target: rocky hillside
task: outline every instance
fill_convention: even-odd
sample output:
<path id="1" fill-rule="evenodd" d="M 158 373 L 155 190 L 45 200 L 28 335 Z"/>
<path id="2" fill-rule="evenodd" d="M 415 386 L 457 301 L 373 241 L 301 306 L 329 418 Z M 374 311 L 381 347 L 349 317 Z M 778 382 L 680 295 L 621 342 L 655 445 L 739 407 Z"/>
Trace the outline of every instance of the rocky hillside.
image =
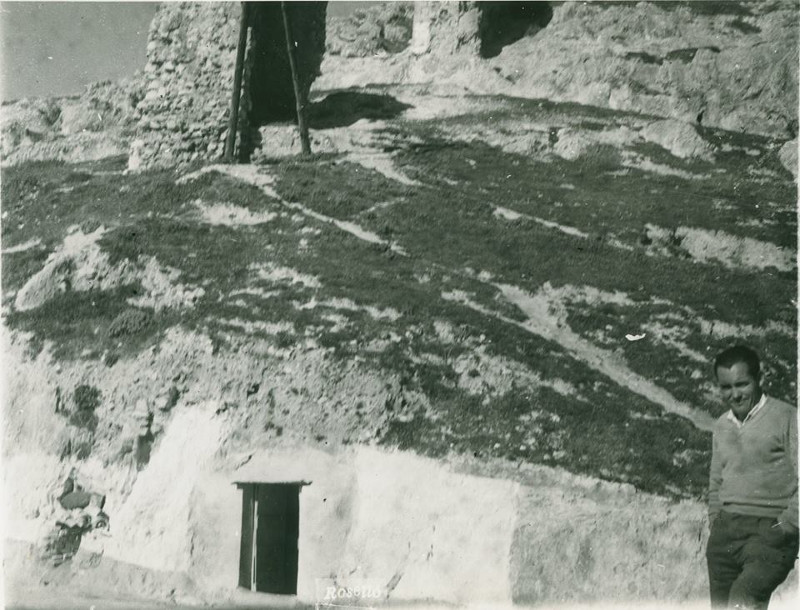
<path id="1" fill-rule="evenodd" d="M 271 158 L 260 165 L 199 167 L 187 174 L 161 170 L 127 175 L 124 157 L 80 164 L 26 163 L 3 170 L 3 297 L 8 384 L 3 448 L 10 454 L 36 449 L 21 465 L 56 460 L 31 486 L 17 485 L 9 503 L 26 540 L 40 541 L 54 517 L 48 500 L 70 467 L 92 474 L 96 485 L 114 498 L 111 521 L 130 495 L 143 501 L 134 464 L 147 471 L 147 456 L 178 451 L 164 435 L 175 417 L 186 417 L 211 399 L 218 406 L 211 417 L 223 433 L 214 459 L 222 463 L 255 448 L 381 446 L 449 460 L 466 458 L 532 466 L 593 477 L 674 500 L 703 501 L 710 450 L 709 423 L 722 410 L 709 379 L 709 360 L 718 349 L 745 340 L 764 354 L 766 390 L 792 403 L 796 398 L 795 186 L 772 140 L 588 107 L 494 96 L 467 96 L 405 87 L 346 93 L 405 110 L 393 117 L 316 130 L 320 141 L 339 143 L 340 149 L 307 160 Z M 25 583 L 40 571 L 23 569 Z"/>
<path id="2" fill-rule="evenodd" d="M 373 84 L 450 84 L 476 94 L 494 94 L 572 102 L 682 120 L 686 122 L 792 140 L 797 134 L 798 13 L 792 0 L 770 0 L 766 2 L 554 2 L 514 3 L 511 13 L 498 3 L 465 3 L 437 12 L 435 3 L 396 2 L 369 6 L 345 17 L 328 17 L 326 36 L 326 59 L 314 89 L 321 91 Z M 2 114 L 3 164 L 46 159 L 89 160 L 128 150 L 134 135 L 132 128 L 140 118 L 137 108 L 145 93 L 145 79 L 140 74 L 126 82 L 94 85 L 78 98 L 25 100 L 4 104 Z"/>
<path id="3" fill-rule="evenodd" d="M 798 12 L 793 1 L 771 0 L 767 2 L 580 2 L 518 3 L 515 12 L 507 14 L 493 3 L 467 3 L 457 11 L 437 12 L 434 3 L 414 21 L 418 30 L 405 53 L 364 58 L 357 62 L 330 54 L 317 87 L 324 88 L 375 83 L 423 82 L 452 83 L 472 92 L 566 101 L 678 119 L 695 124 L 793 139 L 797 134 Z"/>
<path id="4" fill-rule="evenodd" d="M 706 595 L 702 578 L 703 506 L 710 455 L 710 423 L 724 411 L 710 378 L 710 360 L 732 342 L 749 342 L 763 355 L 766 391 L 793 404 L 797 398 L 796 149 L 772 109 L 792 101 L 786 89 L 766 87 L 736 107 L 762 134 L 717 128 L 711 110 L 690 122 L 612 106 L 464 91 L 464 74 L 455 71 L 450 83 L 388 84 L 317 93 L 310 109 L 315 156 L 300 158 L 293 126 L 264 127 L 257 163 L 129 172 L 125 154 L 88 160 L 31 161 L 33 122 L 42 131 L 125 136 L 138 88 L 104 84 L 73 103 L 77 108 L 104 107 L 113 129 L 93 132 L 91 115 L 41 101 L 16 104 L 20 142 L 2 169 L 2 303 L 6 388 L 3 440 L 8 512 L 18 544 L 9 563 L 15 587 L 104 586 L 157 599 L 212 601 L 188 575 L 208 561 L 215 515 L 194 513 L 189 498 L 212 492 L 183 483 L 165 495 L 162 481 L 193 472 L 193 452 L 207 446 L 213 468 L 239 468 L 258 450 L 296 448 L 328 455 L 354 447 L 434 458 L 436 464 L 469 464 L 470 473 L 523 484 L 526 514 L 560 515 L 578 505 L 566 529 L 544 529 L 569 546 L 569 560 L 543 575 L 524 549 L 554 547 L 530 527 L 518 536 L 515 602 L 592 600 L 592 590 L 643 600 L 667 594 L 679 601 Z M 489 65 L 509 67 L 553 32 L 570 30 L 601 58 L 608 30 L 597 33 L 595 48 L 585 29 L 624 10 L 652 42 L 626 51 L 661 58 L 661 63 L 632 54 L 614 66 L 687 75 L 700 61 L 667 58 L 674 42 L 718 21 L 761 27 L 786 13 L 745 5 L 747 13 L 698 15 L 682 31 L 653 29 L 690 7 L 566 5 L 554 5 L 551 21 L 470 68 L 495 80 L 469 83 L 471 88 L 542 86 L 556 98 L 577 96 L 595 75 L 588 67 L 556 94 L 557 77 L 532 79 L 522 73 L 515 84 Z M 52 527 L 60 517 L 55 499 L 72 468 L 107 498 L 110 538 L 87 536 L 75 561 L 53 566 Z M 652 506 L 666 525 L 659 535 L 692 561 L 663 575 L 656 556 L 641 551 L 649 575 L 644 583 L 626 554 L 625 575 L 612 574 L 610 564 L 585 560 L 589 548 L 612 547 L 596 514 L 614 514 L 632 547 L 647 549 Z M 199 549 L 184 572 L 119 565 L 102 554 L 114 545 L 145 561 L 164 535 L 162 520 L 142 525 L 139 511 L 197 527 L 186 546 Z M 393 55 L 347 58 L 353 67 L 409 70 L 413 42 Z"/>
<path id="5" fill-rule="evenodd" d="M 144 95 L 143 82 L 139 74 L 131 78 L 113 83 L 109 81 L 91 84 L 80 96 L 61 98 L 34 98 L 5 103 L 0 110 L 0 129 L 2 133 L 2 163 L 6 165 L 38 160 L 55 159 L 73 162 L 100 159 L 110 156 L 127 153 L 133 133 L 135 110 Z"/>
<path id="6" fill-rule="evenodd" d="M 329 17 L 327 21 L 326 42 L 326 52 L 332 56 L 355 57 L 394 54 L 401 52 L 407 48 L 412 36 L 414 2 L 392 2 L 367 5 L 365 9 L 356 9 L 351 15 L 344 17 Z"/>
<path id="7" fill-rule="evenodd" d="M 707 381 L 708 356 L 734 339 L 751 341 L 767 357 L 767 387 L 778 395 L 794 401 L 794 189 L 771 141 L 582 107 L 493 97 L 443 97 L 398 90 L 394 95 L 411 108 L 395 120 L 372 123 L 368 130 L 392 156 L 363 148 L 309 161 L 293 160 L 240 169 L 223 167 L 179 178 L 169 171 L 123 176 L 120 160 L 87 165 L 27 164 L 4 171 L 4 295 L 8 325 L 37 361 L 54 362 L 47 404 L 60 394 L 69 412 L 71 396 L 81 384 L 99 389 L 98 426 L 86 451 L 117 457 L 134 396 L 158 405 L 216 392 L 231 409 L 226 416 L 252 423 L 249 403 L 268 406 L 257 411 L 269 436 L 285 429 L 321 443 L 384 442 L 429 452 L 468 451 L 547 463 L 641 485 L 643 489 L 694 495 L 704 490 L 708 421 L 720 412 Z M 68 456 L 76 446 L 53 436 L 51 450 Z M 51 425 L 69 431 L 69 422 L 53 413 Z M 29 424 L 9 417 L 13 437 Z M 169 417 L 169 406 L 158 411 L 156 419 Z"/>

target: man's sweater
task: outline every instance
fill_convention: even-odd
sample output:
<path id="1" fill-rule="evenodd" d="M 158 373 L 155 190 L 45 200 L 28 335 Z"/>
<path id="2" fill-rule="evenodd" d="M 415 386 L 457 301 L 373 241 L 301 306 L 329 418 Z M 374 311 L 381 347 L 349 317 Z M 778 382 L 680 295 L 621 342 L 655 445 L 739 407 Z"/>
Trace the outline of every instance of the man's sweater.
<path id="1" fill-rule="evenodd" d="M 764 405 L 741 425 L 731 419 L 729 412 L 717 419 L 714 430 L 709 492 L 709 514 L 712 519 L 722 510 L 735 514 L 774 518 L 798 527 L 797 409 L 783 402 L 767 397 Z"/>

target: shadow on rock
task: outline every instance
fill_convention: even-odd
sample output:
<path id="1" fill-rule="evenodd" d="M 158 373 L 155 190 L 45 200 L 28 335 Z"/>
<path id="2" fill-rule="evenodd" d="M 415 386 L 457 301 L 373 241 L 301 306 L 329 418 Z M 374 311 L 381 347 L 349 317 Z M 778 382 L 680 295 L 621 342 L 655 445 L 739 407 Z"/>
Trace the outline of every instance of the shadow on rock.
<path id="1" fill-rule="evenodd" d="M 531 37 L 549 24 L 553 16 L 553 10 L 549 2 L 519 2 L 479 2 L 480 18 L 478 35 L 480 39 L 480 55 L 484 58 L 490 58 L 498 56 L 504 47 L 517 41 L 524 37 Z"/>
<path id="2" fill-rule="evenodd" d="M 329 95 L 322 100 L 311 104 L 308 110 L 309 126 L 314 129 L 322 129 L 349 126 L 361 119 L 382 120 L 394 118 L 412 106 L 398 101 L 394 97 L 387 95 L 365 93 L 354 91 L 341 91 Z"/>

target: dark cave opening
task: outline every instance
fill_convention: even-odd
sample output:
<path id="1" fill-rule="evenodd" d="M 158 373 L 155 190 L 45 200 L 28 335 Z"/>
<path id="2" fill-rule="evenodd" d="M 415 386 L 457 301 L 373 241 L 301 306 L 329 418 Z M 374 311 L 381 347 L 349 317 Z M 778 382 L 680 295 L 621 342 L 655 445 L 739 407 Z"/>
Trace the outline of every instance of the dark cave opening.
<path id="1" fill-rule="evenodd" d="M 549 2 L 537 1 L 527 1 L 493 2 L 487 1 L 478 3 L 480 12 L 479 31 L 481 57 L 490 58 L 499 55 L 504 47 L 521 39 L 526 36 L 531 36 L 548 25 L 554 13 Z"/>

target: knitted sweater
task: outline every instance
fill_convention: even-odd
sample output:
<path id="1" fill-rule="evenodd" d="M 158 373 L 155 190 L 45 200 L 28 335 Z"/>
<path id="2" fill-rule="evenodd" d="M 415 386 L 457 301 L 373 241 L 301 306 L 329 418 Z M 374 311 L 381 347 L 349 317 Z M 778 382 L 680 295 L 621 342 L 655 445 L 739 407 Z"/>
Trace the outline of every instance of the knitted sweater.
<path id="1" fill-rule="evenodd" d="M 737 514 L 773 518 L 798 526 L 798 463 L 797 410 L 787 403 L 767 397 L 764 406 L 741 426 L 730 419 L 728 412 L 716 421 L 713 433 L 713 449 L 710 474 L 709 499 L 709 515 L 712 519 L 722 510 Z"/>

